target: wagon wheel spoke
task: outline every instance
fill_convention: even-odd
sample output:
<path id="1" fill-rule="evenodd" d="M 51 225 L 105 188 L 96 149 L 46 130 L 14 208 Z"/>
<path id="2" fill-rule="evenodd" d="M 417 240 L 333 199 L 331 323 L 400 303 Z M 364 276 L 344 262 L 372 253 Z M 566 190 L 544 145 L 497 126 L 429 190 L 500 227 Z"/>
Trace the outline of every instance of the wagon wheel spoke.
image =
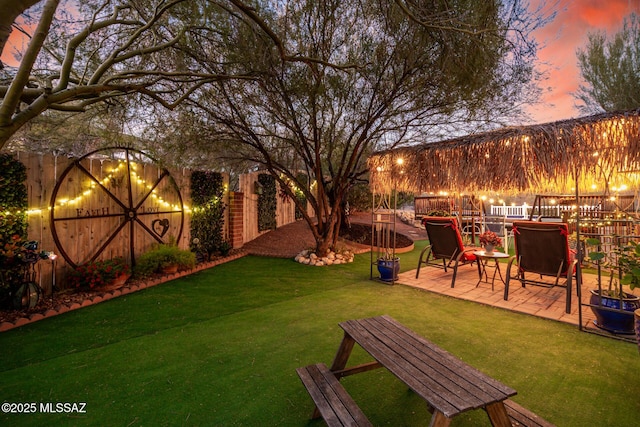
<path id="1" fill-rule="evenodd" d="M 159 243 L 163 243 L 163 239 L 159 236 L 143 222 L 138 218 L 136 216 L 135 220 L 145 231 Z"/>
<path id="2" fill-rule="evenodd" d="M 102 189 L 106 194 L 124 210 L 128 209 L 116 196 L 99 181 L 96 177 L 77 161 L 75 166 L 86 175 Z"/>
<path id="3" fill-rule="evenodd" d="M 100 247 L 96 252 L 91 258 L 90 261 L 94 261 L 108 246 L 115 238 L 124 227 L 126 225 L 126 221 L 123 221 L 111 234 L 108 238 Z"/>
<path id="4" fill-rule="evenodd" d="M 137 205 L 136 204 L 135 210 L 137 211 L 144 203 L 153 193 L 153 192 L 158 186 L 165 177 L 169 176 L 169 172 L 165 169 L 160 176 L 147 192 L 141 199 Z"/>

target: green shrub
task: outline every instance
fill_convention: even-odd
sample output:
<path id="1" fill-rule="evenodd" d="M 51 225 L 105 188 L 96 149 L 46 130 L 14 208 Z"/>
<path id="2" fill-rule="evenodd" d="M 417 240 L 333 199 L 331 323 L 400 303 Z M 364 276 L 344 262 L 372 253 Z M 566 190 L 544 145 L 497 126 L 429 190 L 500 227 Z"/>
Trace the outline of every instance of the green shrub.
<path id="1" fill-rule="evenodd" d="M 27 188 L 24 182 L 27 178 L 26 167 L 19 161 L 9 154 L 0 154 L 0 305 L 4 305 L 9 299 L 11 288 L 19 285 L 22 279 L 24 264 L 17 261 L 20 257 L 15 255 L 21 253 L 22 245 L 27 237 Z"/>
<path id="2" fill-rule="evenodd" d="M 216 252 L 221 251 L 224 240 L 223 236 L 224 214 L 226 207 L 223 202 L 224 190 L 224 182 L 223 177 L 220 173 L 212 172 L 194 171 L 191 176 L 191 196 L 193 207 L 191 218 L 191 250 L 199 253 L 206 259 Z"/>
<path id="3" fill-rule="evenodd" d="M 179 270 L 194 268 L 196 259 L 194 253 L 188 250 L 183 250 L 172 244 L 159 244 L 149 251 L 137 258 L 134 273 L 136 277 L 146 277 L 158 272 L 162 269 L 173 265 L 177 265 Z"/>
<path id="4" fill-rule="evenodd" d="M 277 206 L 276 191 L 276 182 L 274 177 L 268 174 L 261 174 L 257 176 L 259 185 L 262 190 L 258 197 L 258 231 L 272 230 L 276 228 L 276 210 Z"/>

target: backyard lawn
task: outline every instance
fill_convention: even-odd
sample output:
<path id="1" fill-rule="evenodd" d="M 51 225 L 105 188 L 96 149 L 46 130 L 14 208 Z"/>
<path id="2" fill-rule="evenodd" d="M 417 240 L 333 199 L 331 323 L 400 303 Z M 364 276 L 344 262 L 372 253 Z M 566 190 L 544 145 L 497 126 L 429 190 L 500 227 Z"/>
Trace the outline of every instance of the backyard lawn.
<path id="1" fill-rule="evenodd" d="M 514 400 L 559 426 L 636 426 L 640 417 L 640 357 L 636 345 L 581 332 L 576 327 L 436 295 L 400 285 L 390 286 L 369 280 L 369 254 L 359 255 L 353 264 L 329 267 L 309 267 L 284 259 L 246 257 L 196 274 L 0 334 L 0 402 L 36 403 L 36 413 L 0 414 L 0 425 L 23 426 L 92 425 L 107 426 L 288 426 L 323 425 L 322 421 L 308 421 L 313 405 L 295 372 L 296 367 L 319 362 L 330 364 L 343 334 L 337 323 L 347 319 L 387 314 L 481 370 L 519 391 Z M 344 378 L 343 384 L 375 426 L 426 426 L 430 417 L 424 402 L 383 369 Z M 453 420 L 452 426 L 490 425 L 484 411 L 473 411 Z M 85 413 L 41 413 L 41 409 L 56 408 L 55 403 L 86 403 Z M 422 243 L 411 253 L 400 255 L 405 269 L 415 266 Z M 366 361 L 366 355 L 356 347 L 351 362 Z"/>

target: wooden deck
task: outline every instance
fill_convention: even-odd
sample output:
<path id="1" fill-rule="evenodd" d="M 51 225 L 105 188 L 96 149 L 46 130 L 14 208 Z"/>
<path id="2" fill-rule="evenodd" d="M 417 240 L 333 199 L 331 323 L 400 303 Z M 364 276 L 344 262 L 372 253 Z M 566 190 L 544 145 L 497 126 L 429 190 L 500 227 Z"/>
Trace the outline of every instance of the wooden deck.
<path id="1" fill-rule="evenodd" d="M 571 313 L 565 313 L 566 297 L 566 290 L 560 287 L 548 288 L 533 286 L 521 287 L 517 281 L 511 282 L 508 302 L 504 300 L 504 283 L 496 278 L 494 291 L 490 283 L 481 282 L 478 286 L 478 272 L 476 266 L 466 266 L 459 267 L 454 289 L 451 286 L 452 271 L 445 272 L 441 269 L 425 267 L 420 270 L 420 277 L 416 279 L 416 269 L 399 274 L 397 283 L 452 297 L 476 302 L 513 311 L 576 325 L 579 326 L 579 306 L 575 286 L 572 290 L 572 300 Z M 596 276 L 591 274 L 583 274 L 582 296 L 583 302 L 587 303 L 589 298 L 588 290 L 596 288 Z M 592 322 L 595 318 L 588 306 L 582 306 L 583 327 L 591 330 L 596 329 Z M 503 275 L 505 274 L 506 264 L 501 266 Z"/>

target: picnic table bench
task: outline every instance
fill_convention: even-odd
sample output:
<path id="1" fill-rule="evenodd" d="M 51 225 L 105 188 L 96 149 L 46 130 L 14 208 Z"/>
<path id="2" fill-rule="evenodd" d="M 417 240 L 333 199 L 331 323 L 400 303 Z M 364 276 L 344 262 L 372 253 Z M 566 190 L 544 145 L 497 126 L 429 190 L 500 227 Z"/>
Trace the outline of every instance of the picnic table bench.
<path id="1" fill-rule="evenodd" d="M 321 364 L 298 369 L 298 373 L 316 405 L 313 417 L 322 415 L 329 426 L 352 425 L 371 425 L 363 413 L 339 382 L 342 377 L 383 367 L 387 369 L 416 393 L 425 400 L 432 415 L 429 426 L 448 426 L 453 417 L 467 411 L 481 408 L 485 410 L 493 426 L 499 427 L 524 426 L 552 426 L 549 423 L 507 398 L 516 394 L 515 390 L 484 374 L 399 323 L 388 316 L 346 321 L 339 324 L 345 333 L 330 369 Z M 356 342 L 373 357 L 375 361 L 347 368 L 347 362 Z"/>

